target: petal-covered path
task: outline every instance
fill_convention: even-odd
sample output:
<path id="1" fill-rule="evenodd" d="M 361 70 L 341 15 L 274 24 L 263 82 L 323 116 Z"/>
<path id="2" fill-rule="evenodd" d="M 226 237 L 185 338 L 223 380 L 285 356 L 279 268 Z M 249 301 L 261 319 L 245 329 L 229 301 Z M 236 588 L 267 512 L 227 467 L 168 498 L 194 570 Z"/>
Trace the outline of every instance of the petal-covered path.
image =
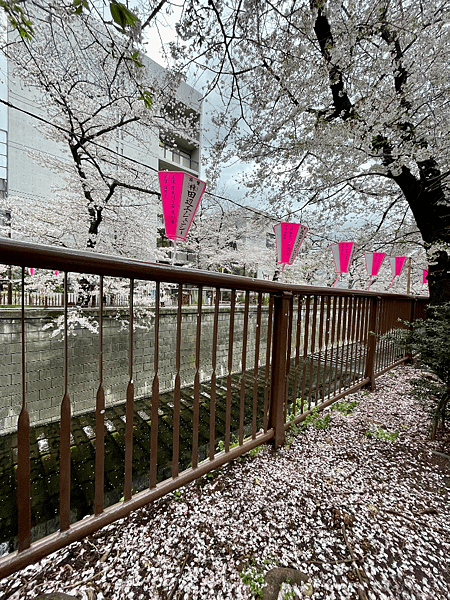
<path id="1" fill-rule="evenodd" d="M 307 581 L 293 585 L 293 580 L 280 584 L 279 599 L 310 598 L 314 600 L 383 599 L 447 600 L 450 596 L 450 466 L 448 438 L 431 443 L 427 438 L 429 422 L 425 409 L 411 397 L 409 380 L 420 372 L 410 367 L 401 367 L 377 379 L 377 392 L 361 392 L 345 399 L 344 412 L 330 409 L 330 421 L 324 430 L 311 425 L 276 452 L 267 447 L 251 456 L 246 456 L 83 540 L 0 582 L 0 599 L 19 600 L 57 591 L 82 599 L 136 600 L 141 599 L 248 599 L 264 595 L 265 574 L 284 566 L 305 574 Z"/>

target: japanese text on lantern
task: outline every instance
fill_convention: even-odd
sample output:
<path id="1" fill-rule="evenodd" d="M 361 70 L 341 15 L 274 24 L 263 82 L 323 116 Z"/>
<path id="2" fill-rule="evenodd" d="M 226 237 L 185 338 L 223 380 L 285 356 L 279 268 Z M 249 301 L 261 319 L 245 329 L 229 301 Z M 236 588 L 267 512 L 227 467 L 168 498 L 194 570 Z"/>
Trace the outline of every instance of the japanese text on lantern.
<path id="1" fill-rule="evenodd" d="M 186 237 L 187 231 L 193 219 L 197 205 L 196 199 L 198 200 L 200 193 L 200 181 L 192 177 L 190 177 L 185 179 L 180 202 L 180 208 L 178 228 L 178 235 L 181 237 Z"/>
<path id="2" fill-rule="evenodd" d="M 196 211 L 206 186 L 205 182 L 201 181 L 194 177 L 183 172 L 178 172 L 160 171 L 159 175 L 166 233 L 167 238 L 174 240 L 185 240 Z"/>
<path id="3" fill-rule="evenodd" d="M 366 269 L 369 276 L 374 276 L 378 275 L 378 273 L 383 262 L 385 257 L 385 253 L 379 252 L 370 252 L 365 254 Z"/>
<path id="4" fill-rule="evenodd" d="M 347 273 L 350 266 L 354 256 L 357 246 L 354 242 L 341 242 L 331 244 L 331 248 L 335 264 L 335 268 L 337 273 Z"/>
<path id="5" fill-rule="evenodd" d="M 275 225 L 274 229 L 277 251 L 277 262 L 284 264 L 292 264 L 298 252 L 308 230 L 307 226 L 295 223 L 282 222 Z"/>

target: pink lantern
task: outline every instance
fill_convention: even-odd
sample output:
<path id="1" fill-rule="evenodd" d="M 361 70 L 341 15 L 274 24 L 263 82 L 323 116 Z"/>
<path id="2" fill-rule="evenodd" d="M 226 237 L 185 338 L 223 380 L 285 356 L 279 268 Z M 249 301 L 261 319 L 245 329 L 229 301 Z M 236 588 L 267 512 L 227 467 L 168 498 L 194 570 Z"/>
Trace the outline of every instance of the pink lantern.
<path id="1" fill-rule="evenodd" d="M 282 270 L 282 282 L 284 277 L 284 269 L 287 264 L 292 265 L 299 251 L 301 245 L 309 228 L 301 224 L 296 223 L 280 222 L 274 226 L 277 254 L 277 262 L 283 265 Z"/>
<path id="2" fill-rule="evenodd" d="M 186 173 L 179 171 L 159 171 L 159 178 L 163 208 L 166 236 L 174 241 L 174 257 L 175 259 L 176 245 L 177 240 L 185 240 L 206 187 L 206 183 Z"/>
<path id="3" fill-rule="evenodd" d="M 419 271 L 419 276 L 421 279 L 421 286 L 419 294 L 420 293 L 421 293 L 423 286 L 423 285 L 428 283 L 428 269 L 423 269 Z M 427 291 L 427 295 L 429 295 L 429 291 Z"/>
<path id="4" fill-rule="evenodd" d="M 392 281 L 389 287 L 387 288 L 389 289 L 391 288 L 394 282 L 395 277 L 400 276 L 406 257 L 402 256 L 404 257 L 389 257 L 390 267 L 391 265 L 392 277 Z"/>
<path id="5" fill-rule="evenodd" d="M 365 255 L 366 270 L 369 277 L 369 282 L 368 291 L 370 290 L 371 282 L 373 277 L 377 276 L 380 268 L 384 260 L 385 253 L 379 252 L 364 253 L 364 257 Z"/>
<path id="6" fill-rule="evenodd" d="M 351 265 L 355 253 L 357 248 L 357 244 L 353 242 L 341 242 L 331 244 L 331 248 L 335 264 L 336 273 L 338 274 L 336 279 L 332 287 L 334 288 L 342 273 L 347 273 Z"/>
<path id="7" fill-rule="evenodd" d="M 30 276 L 33 276 L 35 270 L 34 268 L 30 268 L 28 269 L 29 271 Z"/>

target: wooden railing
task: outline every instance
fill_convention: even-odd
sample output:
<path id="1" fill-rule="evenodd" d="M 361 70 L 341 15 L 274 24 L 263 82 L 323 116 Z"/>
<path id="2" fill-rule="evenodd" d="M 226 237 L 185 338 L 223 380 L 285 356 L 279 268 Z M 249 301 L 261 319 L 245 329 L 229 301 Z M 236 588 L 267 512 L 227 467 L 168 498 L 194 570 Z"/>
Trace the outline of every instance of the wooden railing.
<path id="1" fill-rule="evenodd" d="M 76 540 L 81 538 L 234 459 L 259 445 L 269 442 L 276 448 L 284 443 L 286 430 L 292 424 L 304 420 L 314 407 L 321 409 L 364 386 L 374 388 L 377 375 L 408 359 L 395 345 L 374 336 L 404 326 L 398 319 L 409 321 L 423 316 L 427 299 L 409 296 L 290 285 L 222 274 L 175 268 L 108 256 L 17 242 L 0 237 L 0 263 L 22 267 L 21 338 L 21 409 L 17 424 L 17 550 L 0 558 L 0 578 L 5 576 Z M 64 380 L 59 427 L 59 530 L 33 542 L 30 449 L 31 428 L 27 398 L 33 387 L 27 381 L 26 303 L 25 268 L 31 266 L 42 269 L 57 269 L 64 273 Z M 95 446 L 95 474 L 91 516 L 71 523 L 71 453 L 73 449 L 71 438 L 71 398 L 78 390 L 68 384 L 71 365 L 70 342 L 67 329 L 69 272 L 71 278 L 80 274 L 98 275 L 98 392 L 92 400 L 95 416 L 95 432 L 91 441 Z M 125 401 L 122 436 L 124 452 L 122 500 L 105 508 L 105 391 L 109 379 L 104 370 L 104 282 L 106 277 L 127 279 L 129 287 L 128 326 L 128 382 L 123 391 Z M 134 429 L 135 409 L 135 289 L 138 281 L 154 283 L 155 291 L 151 330 L 153 338 L 148 370 L 153 379 L 149 407 L 148 469 L 145 488 L 135 493 L 135 456 L 143 451 L 136 443 L 139 432 Z M 163 422 L 160 416 L 160 354 L 173 345 L 174 356 L 171 418 Z M 167 283 L 178 286 L 173 340 L 160 333 L 161 286 Z M 192 340 L 184 338 L 183 290 L 196 289 L 197 302 L 195 334 Z M 163 476 L 158 460 L 163 426 L 167 448 L 167 427 L 170 431 L 171 477 Z M 204 291 L 207 287 L 214 310 L 213 327 L 203 330 Z M 193 378 L 189 394 L 182 387 L 183 362 L 189 353 L 193 362 Z M 206 456 L 199 451 L 200 415 L 207 420 L 208 435 Z M 187 447 L 190 455 L 190 466 L 181 458 Z M 242 306 L 243 319 L 237 320 L 237 306 Z M 206 334 L 211 352 L 205 359 Z M 219 366 L 219 353 L 228 355 Z M 200 375 L 208 371 L 208 382 Z"/>

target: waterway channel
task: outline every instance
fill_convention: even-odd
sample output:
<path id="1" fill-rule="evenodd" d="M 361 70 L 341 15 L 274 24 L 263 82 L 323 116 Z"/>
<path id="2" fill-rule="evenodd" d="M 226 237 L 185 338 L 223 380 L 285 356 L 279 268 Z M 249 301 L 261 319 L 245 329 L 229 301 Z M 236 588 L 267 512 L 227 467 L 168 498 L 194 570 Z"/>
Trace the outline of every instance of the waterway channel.
<path id="1" fill-rule="evenodd" d="M 59 524 L 59 422 L 33 427 L 30 435 L 32 536 L 33 541 L 58 530 Z M 94 496 L 95 434 L 95 413 L 91 412 L 72 417 L 71 438 L 71 522 L 76 521 L 92 513 Z M 16 488 L 17 434 L 8 434 L 0 437 L 0 555 L 16 549 L 17 523 Z M 105 507 L 118 502 L 123 496 L 125 443 L 125 403 L 106 408 L 105 414 Z M 133 444 L 133 493 L 148 488 L 149 480 L 151 415 L 151 397 L 135 400 Z M 157 479 L 161 481 L 171 476 L 173 431 L 172 427 L 173 407 L 173 391 L 160 394 L 158 432 Z M 335 370 L 320 364 L 320 372 L 317 378 L 318 362 L 308 356 L 306 369 L 300 361 L 296 370 L 292 360 L 289 388 L 292 398 L 294 382 L 297 373 L 297 390 L 303 389 L 305 399 L 322 396 L 322 389 L 316 390 L 316 383 L 336 377 Z M 192 461 L 192 434 L 193 386 L 181 389 L 179 471 L 186 469 Z M 210 381 L 200 384 L 200 412 L 198 450 L 198 462 L 204 460 L 208 454 L 210 430 Z M 225 434 L 225 412 L 227 388 L 227 377 L 217 378 L 215 420 L 216 452 Z M 231 427 L 232 438 L 238 435 L 240 414 L 240 395 L 242 374 L 233 374 L 232 379 Z M 245 436 L 251 435 L 253 403 L 253 371 L 248 371 L 245 378 Z M 257 431 L 263 426 L 265 379 L 265 367 L 259 368 L 257 403 Z M 303 383 L 299 378 L 302 372 L 305 378 Z"/>

